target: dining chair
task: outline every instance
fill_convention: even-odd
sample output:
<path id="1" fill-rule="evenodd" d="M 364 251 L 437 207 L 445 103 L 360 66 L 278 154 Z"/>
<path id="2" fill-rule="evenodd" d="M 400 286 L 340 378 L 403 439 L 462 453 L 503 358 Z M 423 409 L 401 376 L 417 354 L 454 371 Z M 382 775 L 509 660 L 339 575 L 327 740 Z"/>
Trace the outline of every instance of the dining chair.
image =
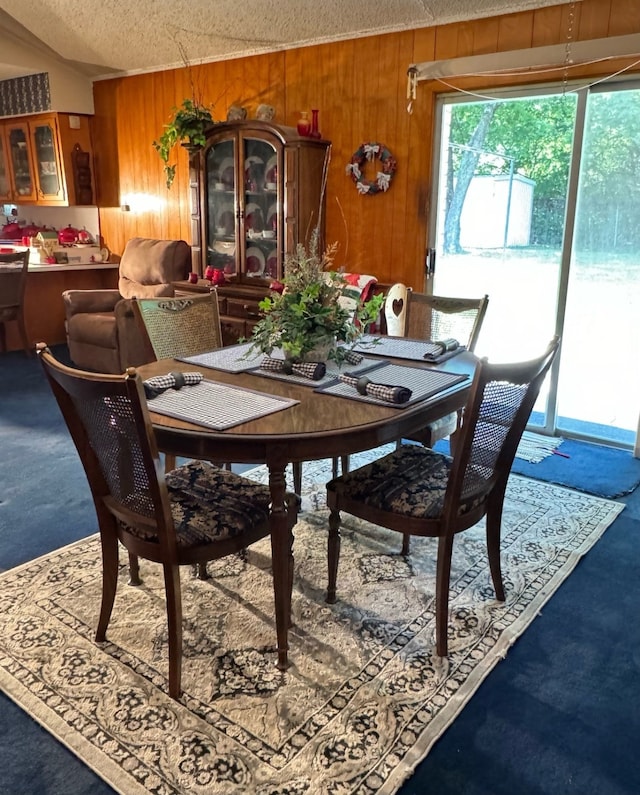
<path id="1" fill-rule="evenodd" d="M 397 336 L 401 337 L 406 336 L 408 304 L 412 289 L 404 284 L 399 282 L 391 285 L 386 294 L 383 308 L 383 312 L 386 334 L 390 336 Z"/>
<path id="2" fill-rule="evenodd" d="M 222 347 L 222 335 L 217 294 L 214 290 L 203 296 L 198 296 L 175 298 L 152 298 L 130 299 L 131 308 L 141 331 L 141 348 L 144 352 L 146 362 L 169 358 L 178 358 L 192 356 Z M 165 471 L 168 472 L 176 468 L 176 455 L 164 451 Z M 198 566 L 198 575 L 200 579 L 208 579 L 206 564 L 201 562 Z M 231 465 L 226 463 L 225 468 L 230 469 Z"/>
<path id="3" fill-rule="evenodd" d="M 78 452 L 91 490 L 98 521 L 102 554 L 102 596 L 96 635 L 96 642 L 104 642 L 114 603 L 118 578 L 119 541 L 132 556 L 161 564 L 163 568 L 168 628 L 168 688 L 170 697 L 177 699 L 181 694 L 182 622 L 180 567 L 218 559 L 238 552 L 270 533 L 269 508 L 271 498 L 269 488 L 203 461 L 195 460 L 168 473 L 163 473 L 141 378 L 132 367 L 123 375 L 98 374 L 68 367 L 56 360 L 44 343 L 38 345 L 39 358 Z M 287 493 L 287 520 L 290 530 L 297 520 L 298 498 Z M 138 577 L 132 584 L 141 584 Z"/>
<path id="4" fill-rule="evenodd" d="M 24 315 L 24 303 L 28 273 L 29 249 L 21 251 L 0 254 L 0 350 L 7 351 L 6 330 L 6 322 L 14 321 L 17 325 L 25 354 L 31 357 L 31 348 L 27 334 Z"/>
<path id="5" fill-rule="evenodd" d="M 329 514 L 327 603 L 335 603 L 340 549 L 341 511 L 402 534 L 438 538 L 435 603 L 437 655 L 446 656 L 448 648 L 448 611 L 451 562 L 454 536 L 474 525 L 486 516 L 486 537 L 489 567 L 497 600 L 505 601 L 500 562 L 500 540 L 503 503 L 507 482 L 517 447 L 544 380 L 558 350 L 560 338 L 554 337 L 540 357 L 524 362 L 491 364 L 485 359 L 478 362 L 452 456 L 418 445 L 404 444 L 389 454 L 365 466 L 330 481 L 326 486 Z"/>
<path id="6" fill-rule="evenodd" d="M 474 352 L 488 306 L 489 298 L 486 294 L 480 298 L 467 298 L 424 294 L 411 291 L 408 295 L 406 322 L 406 337 L 435 341 L 453 338 L 466 347 L 470 352 Z M 461 417 L 460 412 L 452 412 L 426 426 L 407 438 L 431 448 L 438 442 L 455 432 Z"/>
<path id="7" fill-rule="evenodd" d="M 145 363 L 162 359 L 192 356 L 222 347 L 222 335 L 217 294 L 214 290 L 203 296 L 130 299 L 130 304 L 140 331 L 140 347 L 144 352 Z M 176 462 L 175 455 L 165 453 L 165 466 L 167 471 L 175 468 Z"/>
<path id="8" fill-rule="evenodd" d="M 474 351 L 490 298 L 486 295 L 481 298 L 461 298 L 418 293 L 401 283 L 395 283 L 389 288 L 383 309 L 387 333 L 391 336 L 405 336 L 409 338 L 436 341 L 454 337 L 470 351 Z M 455 432 L 460 420 L 460 412 L 451 412 L 427 425 L 406 438 L 431 448 L 438 441 Z M 403 539 L 403 551 L 408 552 L 410 538 L 408 534 Z M 342 472 L 349 471 L 348 457 L 342 460 Z M 402 440 L 398 440 L 397 446 L 401 446 Z"/>
<path id="9" fill-rule="evenodd" d="M 174 298 L 142 298 L 132 299 L 132 305 L 143 325 L 150 345 L 148 361 L 170 358 L 179 358 L 196 355 L 222 347 L 222 335 L 217 294 L 215 290 L 205 295 Z"/>

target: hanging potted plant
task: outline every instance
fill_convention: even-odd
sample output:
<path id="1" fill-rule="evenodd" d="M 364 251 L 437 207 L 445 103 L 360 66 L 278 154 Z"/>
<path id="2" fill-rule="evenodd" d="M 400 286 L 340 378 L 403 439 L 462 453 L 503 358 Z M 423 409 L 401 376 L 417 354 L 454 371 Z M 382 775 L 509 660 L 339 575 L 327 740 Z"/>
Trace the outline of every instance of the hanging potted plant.
<path id="1" fill-rule="evenodd" d="M 164 131 L 158 139 L 153 141 L 153 145 L 162 160 L 165 164 L 164 168 L 167 188 L 170 189 L 175 177 L 176 163 L 170 164 L 169 160 L 174 147 L 179 144 L 190 146 L 203 146 L 206 142 L 205 133 L 214 123 L 210 108 L 186 98 L 178 109 L 174 107 L 174 114 L 172 120 L 164 126 Z"/>

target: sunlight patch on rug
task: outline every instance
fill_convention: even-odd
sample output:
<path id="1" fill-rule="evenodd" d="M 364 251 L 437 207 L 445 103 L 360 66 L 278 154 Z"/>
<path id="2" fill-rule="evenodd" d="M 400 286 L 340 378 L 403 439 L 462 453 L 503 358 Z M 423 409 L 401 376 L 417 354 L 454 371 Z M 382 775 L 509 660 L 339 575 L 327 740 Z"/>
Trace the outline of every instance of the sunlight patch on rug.
<path id="1" fill-rule="evenodd" d="M 327 510 L 304 514 L 295 529 L 295 571 L 289 672 L 277 671 L 269 540 L 253 545 L 246 554 L 208 564 L 212 579 L 202 582 L 183 569 L 184 632 L 183 696 L 179 704 L 166 693 L 167 656 L 164 596 L 160 567 L 141 560 L 142 587 L 128 587 L 124 564 L 106 644 L 93 643 L 100 596 L 100 555 L 98 537 L 89 538 L 3 574 L 0 592 L 0 681 L 4 691 L 120 793 L 286 795 L 327 793 L 394 794 L 560 584 L 618 514 L 623 505 L 524 478 L 511 477 L 505 504 L 502 550 L 507 603 L 496 602 L 486 562 L 483 525 L 457 536 L 453 556 L 448 659 L 434 656 L 435 540 L 414 538 L 408 560 L 399 555 L 401 537 L 345 515 L 337 604 L 325 604 Z M 329 461 L 304 463 L 308 502 L 319 503 L 331 469 Z"/>

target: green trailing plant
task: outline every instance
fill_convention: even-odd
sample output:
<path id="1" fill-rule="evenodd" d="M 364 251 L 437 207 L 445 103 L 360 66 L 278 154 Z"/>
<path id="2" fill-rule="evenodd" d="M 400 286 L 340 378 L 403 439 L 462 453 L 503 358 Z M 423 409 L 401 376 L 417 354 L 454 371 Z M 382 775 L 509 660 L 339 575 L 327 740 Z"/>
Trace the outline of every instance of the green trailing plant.
<path id="1" fill-rule="evenodd" d="M 174 114 L 172 120 L 164 126 L 164 131 L 158 139 L 153 141 L 153 145 L 165 165 L 164 167 L 167 189 L 171 188 L 175 177 L 176 163 L 169 163 L 173 148 L 179 144 L 186 143 L 191 146 L 203 146 L 206 142 L 205 131 L 215 123 L 210 108 L 186 98 L 179 108 L 173 107 Z"/>
<path id="2" fill-rule="evenodd" d="M 263 316 L 254 328 L 251 339 L 253 349 L 270 355 L 275 348 L 282 349 L 286 357 L 298 361 L 304 360 L 314 351 L 326 346 L 329 350 L 326 357 L 341 364 L 358 339 L 378 317 L 385 295 L 379 294 L 351 311 L 342 299 L 349 285 L 343 274 L 332 269 L 337 245 L 332 243 L 323 253 L 319 252 L 317 229 L 312 235 L 308 248 L 299 243 L 292 253 L 285 254 L 283 282 L 258 304 Z"/>

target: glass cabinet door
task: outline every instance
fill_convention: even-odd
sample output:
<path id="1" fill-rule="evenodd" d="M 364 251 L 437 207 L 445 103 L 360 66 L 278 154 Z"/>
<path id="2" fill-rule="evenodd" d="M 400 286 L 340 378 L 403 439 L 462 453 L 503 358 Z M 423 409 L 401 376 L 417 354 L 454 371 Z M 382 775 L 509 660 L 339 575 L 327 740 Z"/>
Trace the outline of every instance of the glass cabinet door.
<path id="1" fill-rule="evenodd" d="M 206 153 L 205 160 L 206 199 L 205 206 L 207 235 L 206 233 L 207 250 L 205 262 L 207 266 L 223 270 L 228 277 L 239 272 L 239 260 L 236 197 L 237 176 L 236 171 L 236 144 L 234 138 L 229 138 L 212 145 Z"/>
<path id="2" fill-rule="evenodd" d="M 256 278 L 273 279 L 278 278 L 281 256 L 279 242 L 279 207 L 278 157 L 276 147 L 267 140 L 243 136 L 243 167 L 244 189 L 243 193 L 244 209 L 243 215 L 244 225 L 245 272 L 248 277 Z"/>
<path id="3" fill-rule="evenodd" d="M 35 201 L 37 197 L 29 145 L 28 128 L 26 124 L 7 126 L 9 151 L 13 175 L 16 201 Z"/>
<path id="4" fill-rule="evenodd" d="M 0 127 L 0 202 L 8 202 L 12 199 L 12 194 L 7 146 L 5 132 L 4 128 Z"/>
<path id="5" fill-rule="evenodd" d="M 38 190 L 38 198 L 48 200 L 64 200 L 64 187 L 62 179 L 57 148 L 57 139 L 55 125 L 52 120 L 44 120 L 31 126 L 35 164 L 36 177 Z"/>

